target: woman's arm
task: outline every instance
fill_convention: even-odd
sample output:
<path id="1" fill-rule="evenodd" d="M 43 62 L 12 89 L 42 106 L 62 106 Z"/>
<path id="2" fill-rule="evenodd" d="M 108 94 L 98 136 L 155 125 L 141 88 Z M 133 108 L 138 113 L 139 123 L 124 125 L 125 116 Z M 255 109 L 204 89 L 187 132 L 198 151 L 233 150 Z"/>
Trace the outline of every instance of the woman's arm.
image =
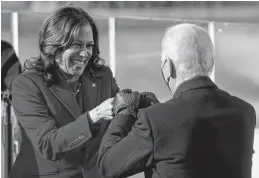
<path id="1" fill-rule="evenodd" d="M 23 75 L 19 75 L 14 79 L 12 87 L 12 94 L 13 100 L 12 102 L 16 116 L 19 122 L 24 129 L 26 133 L 33 145 L 36 149 L 44 158 L 52 160 L 57 160 L 61 158 L 64 154 L 77 148 L 81 146 L 91 138 L 92 134 L 89 127 L 88 119 L 89 117 L 88 112 L 82 115 L 73 122 L 60 128 L 56 128 L 55 119 L 49 115 L 49 109 L 46 102 L 44 97 L 41 92 L 36 83 L 29 78 Z"/>

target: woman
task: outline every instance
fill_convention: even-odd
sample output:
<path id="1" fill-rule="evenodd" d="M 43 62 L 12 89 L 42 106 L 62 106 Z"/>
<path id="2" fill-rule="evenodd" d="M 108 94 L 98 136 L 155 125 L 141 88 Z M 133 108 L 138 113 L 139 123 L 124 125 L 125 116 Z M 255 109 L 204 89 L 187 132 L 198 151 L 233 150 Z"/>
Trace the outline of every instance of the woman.
<path id="1" fill-rule="evenodd" d="M 85 177 L 91 177 L 98 178 L 99 175 L 95 165 L 98 148 L 102 137 L 112 117 L 112 98 L 119 90 L 111 71 L 108 67 L 103 66 L 104 61 L 99 57 L 98 32 L 95 24 L 91 17 L 80 8 L 66 7 L 57 10 L 43 23 L 39 35 L 39 41 L 40 57 L 27 60 L 24 65 L 25 71 L 14 79 L 13 84 L 13 107 L 21 129 L 22 141 L 20 151 L 13 166 L 9 177 L 14 178 L 42 177 L 63 178 L 81 178 L 85 172 Z"/>

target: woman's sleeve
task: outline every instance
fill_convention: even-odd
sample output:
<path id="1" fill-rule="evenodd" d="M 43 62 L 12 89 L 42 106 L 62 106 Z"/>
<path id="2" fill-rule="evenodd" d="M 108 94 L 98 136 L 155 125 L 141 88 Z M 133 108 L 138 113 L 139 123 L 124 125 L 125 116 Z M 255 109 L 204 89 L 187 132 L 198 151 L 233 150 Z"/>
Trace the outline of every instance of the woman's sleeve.
<path id="1" fill-rule="evenodd" d="M 23 75 L 19 75 L 13 80 L 12 87 L 12 104 L 17 118 L 19 122 L 25 131 L 28 137 L 32 143 L 34 147 L 44 158 L 52 160 L 58 160 L 68 152 L 80 147 L 92 137 L 92 135 L 89 127 L 88 118 L 89 117 L 88 113 L 83 114 L 73 122 L 60 128 L 56 128 L 55 119 L 49 115 L 49 109 L 42 93 L 38 86 L 29 78 Z"/>

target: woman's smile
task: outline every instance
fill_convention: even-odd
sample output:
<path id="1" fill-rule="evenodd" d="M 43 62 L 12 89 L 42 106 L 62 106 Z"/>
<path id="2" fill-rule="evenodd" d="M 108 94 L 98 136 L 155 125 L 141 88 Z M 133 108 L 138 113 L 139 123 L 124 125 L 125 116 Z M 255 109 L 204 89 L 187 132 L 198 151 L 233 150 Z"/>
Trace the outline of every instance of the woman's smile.
<path id="1" fill-rule="evenodd" d="M 87 59 L 83 60 L 76 60 L 72 59 L 71 62 L 74 67 L 80 67 L 81 68 L 86 66 L 88 61 Z"/>

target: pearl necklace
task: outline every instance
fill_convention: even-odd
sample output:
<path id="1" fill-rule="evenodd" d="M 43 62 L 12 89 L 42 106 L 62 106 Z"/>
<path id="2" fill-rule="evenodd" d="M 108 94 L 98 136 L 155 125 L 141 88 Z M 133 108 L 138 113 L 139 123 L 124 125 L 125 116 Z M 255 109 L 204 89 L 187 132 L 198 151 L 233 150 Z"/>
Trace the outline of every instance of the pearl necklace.
<path id="1" fill-rule="evenodd" d="M 81 88 L 81 84 L 80 82 L 77 88 L 76 92 L 72 92 L 75 94 L 73 95 L 77 95 L 79 92 Z"/>

